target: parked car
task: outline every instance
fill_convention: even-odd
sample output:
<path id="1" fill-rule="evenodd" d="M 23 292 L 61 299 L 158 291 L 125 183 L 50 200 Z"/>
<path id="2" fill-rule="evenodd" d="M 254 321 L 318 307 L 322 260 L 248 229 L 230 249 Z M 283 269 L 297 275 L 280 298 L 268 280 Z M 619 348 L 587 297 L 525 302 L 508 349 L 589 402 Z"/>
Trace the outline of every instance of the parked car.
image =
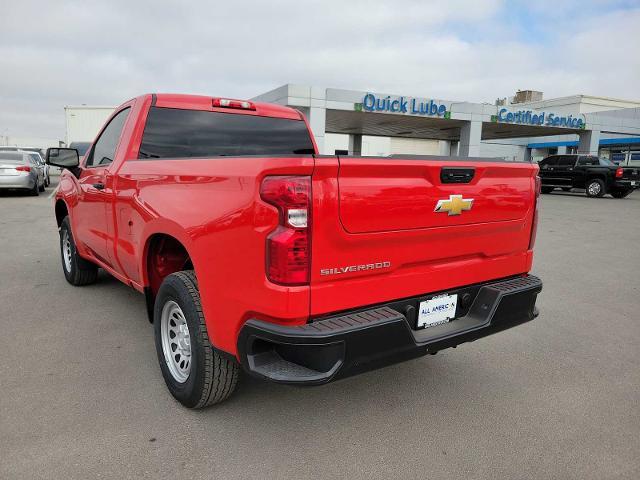
<path id="1" fill-rule="evenodd" d="M 590 197 L 601 197 L 609 192 L 614 198 L 623 198 L 627 196 L 635 189 L 640 188 L 640 168 L 634 167 L 620 167 L 608 160 L 589 155 L 569 154 L 565 155 L 552 155 L 539 162 L 542 193 L 551 193 L 555 188 L 560 188 L 564 191 L 569 191 L 573 188 L 586 189 L 586 195 Z"/>
<path id="2" fill-rule="evenodd" d="M 55 200 L 63 274 L 73 286 L 95 282 L 99 267 L 145 295 L 148 313 L 154 325 L 156 349 L 161 371 L 171 395 L 188 407 L 199 408 L 224 400 L 234 391 L 241 368 L 257 377 L 279 383 L 314 385 L 472 341 L 534 319 L 541 281 L 530 274 L 537 223 L 538 165 L 485 159 L 414 156 L 384 157 L 318 156 L 314 138 L 302 113 L 284 106 L 201 96 L 157 94 L 138 97 L 117 108 L 81 162 L 75 149 L 49 149 L 47 162 L 64 168 Z"/>
<path id="3" fill-rule="evenodd" d="M 37 196 L 39 192 L 44 191 L 44 173 L 34 154 L 28 152 L 0 150 L 0 189 L 15 189 L 29 191 L 32 195 Z"/>
<path id="4" fill-rule="evenodd" d="M 44 177 L 44 186 L 47 187 L 50 185 L 50 167 L 45 162 L 43 154 L 42 149 L 33 147 L 1 146 L 0 151 L 23 151 L 38 154 L 38 162 L 41 167 L 43 171 Z M 46 149 L 45 154 L 46 156 Z"/>
<path id="5" fill-rule="evenodd" d="M 49 175 L 50 167 L 46 163 L 43 157 L 37 152 L 30 150 L 26 152 L 33 156 L 37 163 L 42 173 L 43 179 L 43 187 L 42 191 L 44 191 L 44 187 L 48 187 L 50 184 L 50 173 Z"/>

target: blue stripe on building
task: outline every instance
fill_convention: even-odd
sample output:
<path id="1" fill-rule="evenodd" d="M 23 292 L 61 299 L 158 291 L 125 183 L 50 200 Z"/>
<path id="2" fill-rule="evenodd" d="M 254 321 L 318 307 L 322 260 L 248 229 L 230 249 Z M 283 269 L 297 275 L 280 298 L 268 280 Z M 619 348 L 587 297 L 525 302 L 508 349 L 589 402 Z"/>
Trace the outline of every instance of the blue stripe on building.
<path id="1" fill-rule="evenodd" d="M 600 139 L 599 144 L 600 146 L 613 145 L 621 145 L 640 144 L 640 137 L 628 137 L 626 138 L 614 138 Z M 547 148 L 551 148 L 565 146 L 569 147 L 578 146 L 578 141 L 562 141 L 558 142 L 549 142 L 531 143 L 526 146 L 529 148 L 542 149 Z"/>

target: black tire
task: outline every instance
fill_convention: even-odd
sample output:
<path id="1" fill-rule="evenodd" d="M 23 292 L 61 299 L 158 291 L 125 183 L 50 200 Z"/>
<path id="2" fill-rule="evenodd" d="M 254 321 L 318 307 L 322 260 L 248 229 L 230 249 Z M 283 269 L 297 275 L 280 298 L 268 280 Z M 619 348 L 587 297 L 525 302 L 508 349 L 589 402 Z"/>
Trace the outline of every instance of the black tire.
<path id="1" fill-rule="evenodd" d="M 168 275 L 161 284 L 154 304 L 154 322 L 155 342 L 158 359 L 165 382 L 170 392 L 180 403 L 189 408 L 198 409 L 221 402 L 229 397 L 235 390 L 239 375 L 239 365 L 235 360 L 216 351 L 210 342 L 202 310 L 197 280 L 192 269 Z M 184 382 L 179 382 L 169 368 L 168 363 L 171 359 L 165 359 L 162 336 L 162 315 L 165 305 L 172 305 L 168 302 L 175 302 L 179 307 L 188 327 L 190 344 L 190 370 Z M 172 353 L 178 350 L 171 347 Z"/>
<path id="2" fill-rule="evenodd" d="M 546 194 L 547 194 L 551 193 L 554 189 L 554 187 L 546 186 L 542 186 L 541 189 L 541 193 Z"/>
<path id="3" fill-rule="evenodd" d="M 98 274 L 98 267 L 94 264 L 84 259 L 78 255 L 74 239 L 71 230 L 69 218 L 67 215 L 61 223 L 60 231 L 60 248 L 63 271 L 66 279 L 69 283 L 75 286 L 87 285 L 95 282 Z M 67 234 L 68 235 L 70 254 L 69 268 L 65 260 L 64 242 Z"/>
<path id="4" fill-rule="evenodd" d="M 611 194 L 614 198 L 621 199 L 627 197 L 631 192 L 632 194 L 633 189 L 629 189 L 625 190 L 620 190 L 612 191 Z"/>
<path id="5" fill-rule="evenodd" d="M 586 190 L 586 194 L 588 197 L 597 198 L 604 196 L 606 192 L 606 189 L 604 181 L 598 178 L 594 178 L 587 181 Z"/>
<path id="6" fill-rule="evenodd" d="M 562 187 L 562 191 L 565 192 L 569 192 L 571 191 L 571 187 Z"/>
<path id="7" fill-rule="evenodd" d="M 36 179 L 34 186 L 29 192 L 31 196 L 39 196 L 40 190 L 38 186 L 37 180 Z"/>
<path id="8" fill-rule="evenodd" d="M 44 192 L 45 191 L 45 187 L 44 180 L 42 186 L 38 187 L 38 191 L 40 192 Z"/>

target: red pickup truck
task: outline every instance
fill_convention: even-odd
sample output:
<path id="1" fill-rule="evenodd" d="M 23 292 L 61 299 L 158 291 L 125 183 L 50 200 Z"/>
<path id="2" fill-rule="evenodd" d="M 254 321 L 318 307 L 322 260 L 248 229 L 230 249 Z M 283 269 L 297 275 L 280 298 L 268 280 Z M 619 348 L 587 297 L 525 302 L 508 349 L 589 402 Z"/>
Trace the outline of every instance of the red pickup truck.
<path id="1" fill-rule="evenodd" d="M 300 112 L 283 106 L 201 96 L 148 93 L 118 106 L 82 160 L 74 149 L 48 149 L 47 162 L 64 168 L 54 201 L 64 275 L 73 286 L 96 282 L 99 267 L 146 296 L 149 319 L 153 322 L 158 360 L 166 383 L 173 396 L 187 407 L 199 408 L 224 400 L 234 391 L 241 368 L 253 376 L 281 383 L 314 385 L 451 347 L 530 321 L 538 315 L 535 303 L 542 281 L 528 273 L 532 264 L 540 186 L 537 165 L 492 159 L 401 156 L 379 158 L 319 155 L 307 122 Z"/>

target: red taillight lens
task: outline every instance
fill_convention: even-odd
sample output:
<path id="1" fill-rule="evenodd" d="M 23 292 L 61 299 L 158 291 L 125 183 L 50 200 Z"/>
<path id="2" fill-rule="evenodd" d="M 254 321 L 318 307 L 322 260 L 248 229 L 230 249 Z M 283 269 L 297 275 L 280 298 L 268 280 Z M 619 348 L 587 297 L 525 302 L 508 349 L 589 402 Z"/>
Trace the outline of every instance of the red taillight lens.
<path id="1" fill-rule="evenodd" d="M 535 204 L 533 217 L 532 222 L 532 226 L 529 245 L 529 250 L 533 250 L 535 243 L 537 234 L 539 211 L 539 204 L 538 197 L 540 197 L 541 191 L 541 180 L 539 176 L 535 176 Z"/>
<path id="2" fill-rule="evenodd" d="M 31 171 L 31 167 L 29 166 L 19 166 L 14 168 L 16 169 L 15 170 L 19 171 L 30 172 Z"/>
<path id="3" fill-rule="evenodd" d="M 615 173 L 615 177 L 618 178 L 622 178 L 623 176 L 624 171 L 623 168 L 617 168 L 616 172 Z"/>
<path id="4" fill-rule="evenodd" d="M 223 98 L 212 98 L 212 106 L 219 108 L 230 108 L 250 110 L 256 110 L 255 106 L 252 102 L 248 101 L 239 100 Z"/>
<path id="5" fill-rule="evenodd" d="M 261 188 L 261 198 L 266 202 L 276 207 L 279 212 L 279 226 L 267 237 L 266 252 L 266 271 L 268 279 L 275 283 L 285 285 L 304 285 L 309 283 L 310 269 L 311 185 L 311 178 L 306 176 L 269 176 L 264 179 Z"/>

